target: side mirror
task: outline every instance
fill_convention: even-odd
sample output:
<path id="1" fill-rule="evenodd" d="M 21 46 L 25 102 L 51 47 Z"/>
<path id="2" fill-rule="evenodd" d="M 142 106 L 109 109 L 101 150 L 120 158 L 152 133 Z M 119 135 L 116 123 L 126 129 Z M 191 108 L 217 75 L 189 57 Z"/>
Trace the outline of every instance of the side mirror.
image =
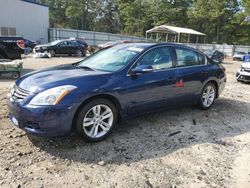
<path id="1" fill-rule="evenodd" d="M 148 73 L 153 72 L 153 67 L 149 65 L 140 65 L 131 70 L 131 75 L 138 75 Z"/>

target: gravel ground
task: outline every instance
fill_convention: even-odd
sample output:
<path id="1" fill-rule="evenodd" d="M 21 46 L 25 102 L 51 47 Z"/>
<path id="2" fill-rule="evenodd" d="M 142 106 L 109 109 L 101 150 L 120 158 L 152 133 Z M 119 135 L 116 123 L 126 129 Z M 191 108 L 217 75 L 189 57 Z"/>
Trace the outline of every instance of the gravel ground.
<path id="1" fill-rule="evenodd" d="M 250 187 L 250 169 L 248 164 L 250 160 L 250 84 L 238 83 L 235 79 L 235 73 L 241 63 L 236 61 L 227 60 L 224 64 L 227 70 L 228 83 L 222 95 L 210 110 L 202 111 L 194 107 L 186 107 L 154 114 L 122 122 L 108 139 L 99 143 L 86 143 L 76 136 L 56 138 L 41 138 L 28 135 L 11 124 L 7 119 L 6 95 L 8 86 L 14 81 L 7 78 L 1 78 L 0 85 L 0 187 L 111 187 L 165 187 L 246 187 Z M 25 72 L 31 71 L 55 65 L 77 61 L 77 58 L 66 58 L 36 59 L 28 58 L 23 60 Z"/>

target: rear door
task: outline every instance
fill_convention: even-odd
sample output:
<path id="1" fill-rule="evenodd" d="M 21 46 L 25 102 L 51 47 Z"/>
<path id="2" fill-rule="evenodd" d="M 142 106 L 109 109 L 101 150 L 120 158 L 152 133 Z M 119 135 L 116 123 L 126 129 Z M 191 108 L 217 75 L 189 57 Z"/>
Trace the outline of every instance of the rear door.
<path id="1" fill-rule="evenodd" d="M 70 50 L 69 48 L 70 54 L 75 54 L 77 52 L 79 44 L 75 41 L 70 41 Z M 82 51 L 80 48 L 78 49 Z"/>
<path id="2" fill-rule="evenodd" d="M 128 113 L 132 115 L 138 113 L 146 111 L 154 110 L 161 107 L 169 105 L 174 102 L 174 90 L 172 90 L 175 84 L 175 73 L 172 49 L 172 47 L 165 46 L 163 47 L 157 47 L 149 51 L 142 56 L 135 64 L 132 69 L 139 65 L 151 65 L 153 68 L 153 72 L 141 74 L 136 76 L 128 74 L 126 82 L 127 88 L 126 96 L 125 97 L 127 101 Z"/>
<path id="3" fill-rule="evenodd" d="M 186 48 L 177 47 L 175 48 L 176 60 L 176 83 L 175 87 L 176 97 L 177 97 L 179 102 L 191 103 L 196 101 L 198 98 L 200 94 L 200 92 L 203 86 L 203 82 L 207 80 L 208 78 L 208 68 L 206 64 L 206 59 L 204 55 L 190 49 Z"/>

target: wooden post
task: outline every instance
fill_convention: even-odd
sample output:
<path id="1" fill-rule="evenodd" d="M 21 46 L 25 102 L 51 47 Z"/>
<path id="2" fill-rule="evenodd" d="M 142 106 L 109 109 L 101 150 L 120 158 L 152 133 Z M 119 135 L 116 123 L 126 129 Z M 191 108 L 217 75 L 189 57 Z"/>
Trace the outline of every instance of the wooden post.
<path id="1" fill-rule="evenodd" d="M 168 32 L 166 35 L 166 42 L 168 42 Z"/>
<path id="2" fill-rule="evenodd" d="M 197 35 L 196 44 L 197 44 L 199 39 L 199 35 Z"/>
<path id="3" fill-rule="evenodd" d="M 156 38 L 156 42 L 158 42 L 158 38 L 159 36 L 157 32 Z"/>
<path id="4" fill-rule="evenodd" d="M 188 36 L 188 43 L 190 43 L 190 33 Z"/>
<path id="5" fill-rule="evenodd" d="M 179 32 L 178 37 L 178 43 L 180 43 L 180 36 L 181 34 Z"/>
<path id="6" fill-rule="evenodd" d="M 176 44 L 176 33 L 175 35 L 174 41 Z"/>
<path id="7" fill-rule="evenodd" d="M 146 33 L 146 42 L 147 40 L 147 31 Z"/>
<path id="8" fill-rule="evenodd" d="M 204 45 L 206 42 L 206 34 L 204 37 Z"/>

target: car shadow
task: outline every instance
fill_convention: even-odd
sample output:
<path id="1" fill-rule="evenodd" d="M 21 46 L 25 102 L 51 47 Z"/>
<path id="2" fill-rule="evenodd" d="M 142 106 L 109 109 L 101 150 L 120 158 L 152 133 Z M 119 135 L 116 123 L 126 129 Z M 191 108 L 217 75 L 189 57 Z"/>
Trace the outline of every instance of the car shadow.
<path id="1" fill-rule="evenodd" d="M 85 143 L 82 139 L 75 135 L 66 137 L 56 138 L 42 138 L 29 135 L 28 137 L 33 144 L 37 147 L 51 155 L 60 158 L 75 161 L 82 163 L 92 163 L 96 164 L 100 161 L 104 161 L 108 164 L 116 164 L 131 163 L 147 159 L 165 156 L 179 149 L 189 147 L 195 145 L 204 143 L 225 144 L 223 139 L 227 137 L 233 137 L 250 131 L 249 118 L 250 103 L 243 102 L 222 98 L 217 100 L 212 108 L 206 111 L 193 107 L 185 107 L 173 110 L 168 110 L 163 112 L 151 114 L 122 122 L 114 131 L 112 135 L 104 141 L 97 143 Z"/>

